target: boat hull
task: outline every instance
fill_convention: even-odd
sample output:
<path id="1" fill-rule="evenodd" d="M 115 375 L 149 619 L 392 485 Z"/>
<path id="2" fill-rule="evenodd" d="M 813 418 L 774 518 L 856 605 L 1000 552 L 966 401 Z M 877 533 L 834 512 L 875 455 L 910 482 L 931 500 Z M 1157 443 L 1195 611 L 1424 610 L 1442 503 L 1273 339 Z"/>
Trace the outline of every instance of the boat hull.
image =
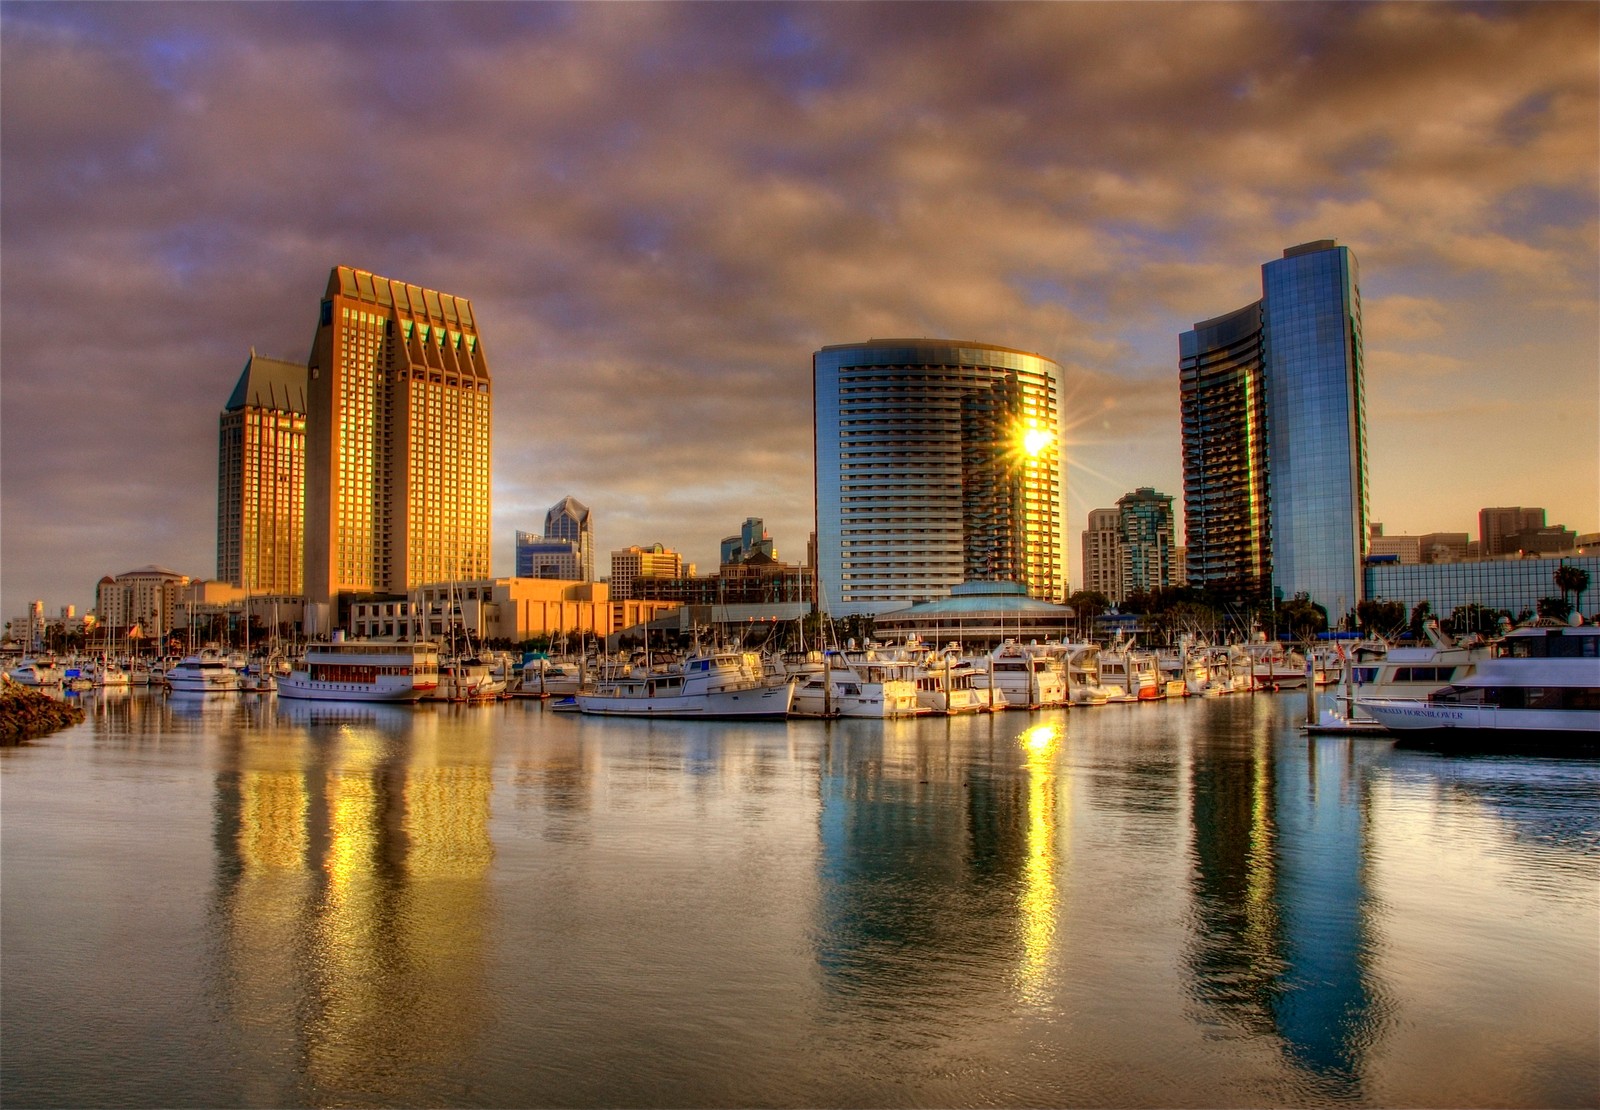
<path id="1" fill-rule="evenodd" d="M 1430 746 L 1521 747 L 1546 749 L 1570 745 L 1591 751 L 1600 745 L 1600 710 L 1555 710 L 1510 708 L 1497 706 L 1441 704 L 1393 699 L 1372 699 L 1359 704 L 1368 714 L 1399 741 Z"/>
<path id="2" fill-rule="evenodd" d="M 667 696 L 618 696 L 579 693 L 576 697 L 578 711 L 590 715 L 663 719 L 733 719 L 748 720 L 785 719 L 789 718 L 794 690 L 792 683 L 779 686 L 701 694 L 690 693 Z"/>
<path id="3" fill-rule="evenodd" d="M 280 698 L 300 700 L 375 703 L 391 704 L 416 702 L 432 691 L 433 686 L 369 684 L 314 681 L 307 679 L 301 672 L 294 672 L 277 683 L 277 693 Z"/>

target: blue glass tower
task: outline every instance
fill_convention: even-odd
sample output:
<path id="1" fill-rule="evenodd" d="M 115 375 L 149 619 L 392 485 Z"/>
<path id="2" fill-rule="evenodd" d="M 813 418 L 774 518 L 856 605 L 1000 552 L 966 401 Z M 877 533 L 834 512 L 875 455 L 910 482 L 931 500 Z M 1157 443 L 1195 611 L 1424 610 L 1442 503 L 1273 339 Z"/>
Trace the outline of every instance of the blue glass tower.
<path id="1" fill-rule="evenodd" d="M 1253 593 L 1270 586 L 1288 597 L 1304 592 L 1336 621 L 1362 600 L 1368 506 L 1358 262 L 1348 248 L 1323 239 L 1285 250 L 1282 258 L 1263 265 L 1263 299 L 1229 314 L 1200 324 L 1180 336 L 1180 388 L 1182 404 L 1187 557 L 1190 584 Z"/>
<path id="2" fill-rule="evenodd" d="M 1325 239 L 1285 250 L 1284 257 L 1263 265 L 1263 337 L 1267 415 L 1273 582 L 1287 597 L 1303 592 L 1326 608 L 1335 622 L 1362 599 L 1362 566 L 1368 519 L 1360 298 L 1357 261 L 1349 249 Z"/>

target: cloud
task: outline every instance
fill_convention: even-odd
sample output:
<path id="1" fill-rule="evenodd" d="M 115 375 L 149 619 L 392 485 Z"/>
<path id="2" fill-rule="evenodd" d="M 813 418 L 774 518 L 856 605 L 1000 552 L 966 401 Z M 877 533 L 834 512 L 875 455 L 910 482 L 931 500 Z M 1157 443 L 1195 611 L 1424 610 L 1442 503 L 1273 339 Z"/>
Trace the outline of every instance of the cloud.
<path id="1" fill-rule="evenodd" d="M 823 344 L 908 334 L 967 338 L 1033 350 L 1064 363 L 1078 444 L 1073 464 L 1108 484 L 1177 490 L 1176 333 L 1260 296 L 1259 267 L 1293 243 L 1331 236 L 1353 246 L 1363 265 L 1373 420 L 1429 420 L 1427 390 L 1444 376 L 1464 395 L 1494 397 L 1507 359 L 1529 360 L 1575 396 L 1593 371 L 1600 13 L 1591 5 L 984 4 L 152 5 L 9 4 L 0 10 L 0 351 L 3 355 L 4 615 L 37 596 L 84 602 L 99 574 L 154 560 L 204 574 L 212 567 L 216 419 L 249 350 L 303 358 L 330 267 L 349 264 L 472 298 L 495 379 L 495 564 L 509 570 L 510 537 L 568 492 L 595 510 L 601 550 L 660 540 L 709 565 L 718 540 L 748 515 L 764 516 L 781 549 L 799 555 L 811 522 L 810 353 Z M 1517 460 L 1532 476 L 1570 471 L 1552 443 Z M 1421 503 L 1385 509 L 1418 531 L 1448 526 Z M 1484 322 L 1521 320 L 1528 334 L 1492 336 Z M 1593 476 L 1569 495 L 1593 512 Z"/>

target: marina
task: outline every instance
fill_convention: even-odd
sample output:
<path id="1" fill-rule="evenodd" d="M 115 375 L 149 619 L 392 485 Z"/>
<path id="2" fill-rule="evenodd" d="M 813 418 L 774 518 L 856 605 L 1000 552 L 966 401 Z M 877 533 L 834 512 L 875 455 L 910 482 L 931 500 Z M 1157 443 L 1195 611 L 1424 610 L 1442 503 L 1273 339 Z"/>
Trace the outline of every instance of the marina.
<path id="1" fill-rule="evenodd" d="M 5 1045 L 0 1078 L 10 1105 L 300 1105 L 669 1106 L 862 1105 L 1586 1106 L 1600 1087 L 1599 939 L 1593 927 L 1600 858 L 1600 764 L 1591 759 L 1466 757 L 1361 738 L 1302 736 L 1304 692 L 946 717 L 768 721 L 631 720 L 552 712 L 548 700 L 399 706 L 228 695 L 177 698 L 138 688 L 84 693 L 85 723 L 1 753 Z"/>

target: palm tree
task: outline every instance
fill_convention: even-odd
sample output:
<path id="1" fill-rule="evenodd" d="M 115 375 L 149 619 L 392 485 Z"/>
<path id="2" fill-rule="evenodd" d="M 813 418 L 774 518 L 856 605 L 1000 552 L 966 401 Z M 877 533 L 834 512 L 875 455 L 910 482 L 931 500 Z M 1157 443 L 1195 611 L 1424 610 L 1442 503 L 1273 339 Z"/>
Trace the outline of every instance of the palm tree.
<path id="1" fill-rule="evenodd" d="M 1562 591 L 1562 597 L 1565 598 L 1569 592 L 1576 595 L 1574 609 L 1581 612 L 1581 596 L 1590 586 L 1590 576 L 1586 570 L 1563 562 L 1554 572 L 1554 582 Z"/>

